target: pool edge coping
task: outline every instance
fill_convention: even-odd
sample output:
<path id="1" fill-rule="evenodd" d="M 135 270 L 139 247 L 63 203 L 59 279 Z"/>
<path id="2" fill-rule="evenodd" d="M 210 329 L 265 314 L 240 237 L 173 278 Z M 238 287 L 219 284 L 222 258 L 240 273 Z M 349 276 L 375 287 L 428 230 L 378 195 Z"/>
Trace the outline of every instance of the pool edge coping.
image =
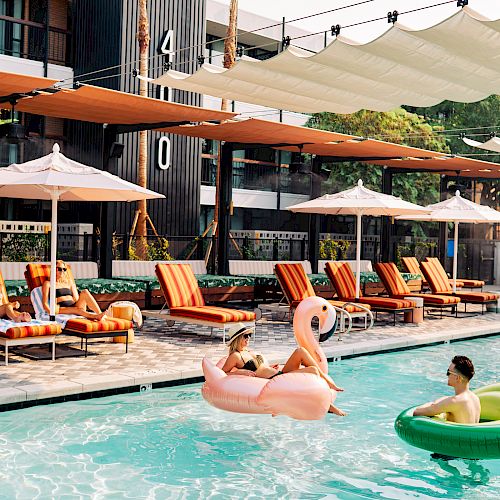
<path id="1" fill-rule="evenodd" d="M 26 399 L 0 403 L 0 412 L 4 412 L 41 405 L 54 404 L 70 401 L 78 401 L 129 393 L 146 392 L 154 389 L 199 383 L 205 381 L 200 367 L 199 369 L 185 371 L 178 374 L 170 373 L 165 373 L 163 379 L 158 381 L 151 381 L 151 375 L 144 376 L 142 381 L 138 378 L 113 375 L 120 384 L 116 386 L 102 389 L 85 390 L 82 384 L 80 390 L 58 395 L 51 395 L 55 390 L 50 390 L 30 393 L 16 387 L 9 388 L 14 392 L 18 392 L 19 398 L 24 392 Z M 469 328 L 461 332 L 447 332 L 440 334 L 412 334 L 405 338 L 399 337 L 375 341 L 369 341 L 355 345 L 344 346 L 339 341 L 336 347 L 330 346 L 324 350 L 328 362 L 336 362 L 346 359 L 414 349 L 436 345 L 488 337 L 500 335 L 499 329 L 492 327 L 474 331 Z M 284 363 L 285 359 L 276 358 L 270 361 L 274 363 Z M 68 380 L 75 386 L 81 385 Z M 134 380 L 133 384 L 127 384 L 130 380 Z"/>

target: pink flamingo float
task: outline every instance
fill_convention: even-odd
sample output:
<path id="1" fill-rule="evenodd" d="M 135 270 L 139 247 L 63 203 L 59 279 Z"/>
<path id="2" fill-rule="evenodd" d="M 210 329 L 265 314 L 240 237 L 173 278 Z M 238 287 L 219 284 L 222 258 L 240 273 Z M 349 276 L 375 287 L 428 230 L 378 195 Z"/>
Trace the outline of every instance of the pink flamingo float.
<path id="1" fill-rule="evenodd" d="M 216 367 L 206 356 L 201 363 L 206 381 L 202 388 L 202 394 L 205 400 L 214 407 L 231 412 L 259 414 L 284 415 L 300 420 L 317 420 L 323 418 L 336 397 L 336 392 L 330 389 L 325 381 L 316 375 L 308 373 L 288 373 L 269 379 L 225 373 L 220 367 L 225 360 L 221 360 Z M 336 331 L 337 321 L 335 309 L 325 300 L 319 297 L 310 297 L 303 300 L 296 309 L 293 321 L 294 334 L 298 345 L 306 349 L 317 361 L 319 366 L 325 374 L 328 370 L 326 356 L 318 343 L 326 340 Z M 319 342 L 312 331 L 311 322 L 314 317 L 319 318 Z"/>

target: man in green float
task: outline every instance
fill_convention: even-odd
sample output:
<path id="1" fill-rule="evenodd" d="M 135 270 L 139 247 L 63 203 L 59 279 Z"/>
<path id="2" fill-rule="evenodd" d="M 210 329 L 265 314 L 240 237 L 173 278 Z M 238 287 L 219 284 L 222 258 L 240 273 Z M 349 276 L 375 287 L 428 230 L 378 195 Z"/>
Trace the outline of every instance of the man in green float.
<path id="1" fill-rule="evenodd" d="M 472 362 L 467 356 L 455 356 L 452 361 L 446 373 L 448 378 L 448 386 L 453 387 L 455 392 L 454 396 L 440 398 L 433 402 L 427 403 L 416 408 L 413 414 L 415 416 L 433 416 L 444 414 L 447 421 L 470 424 L 478 423 L 479 421 L 481 410 L 479 398 L 469 389 L 469 383 L 474 375 L 474 367 Z"/>

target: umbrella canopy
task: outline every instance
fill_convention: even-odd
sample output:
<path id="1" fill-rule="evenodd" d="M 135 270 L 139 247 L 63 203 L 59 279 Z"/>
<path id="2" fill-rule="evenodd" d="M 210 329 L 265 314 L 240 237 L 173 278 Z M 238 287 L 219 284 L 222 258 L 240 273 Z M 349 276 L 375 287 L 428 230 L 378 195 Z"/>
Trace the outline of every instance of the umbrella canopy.
<path id="1" fill-rule="evenodd" d="M 355 215 L 357 219 L 356 273 L 356 298 L 359 298 L 360 282 L 361 236 L 361 219 L 363 215 L 380 216 L 390 216 L 429 213 L 429 209 L 403 200 L 394 196 L 377 192 L 364 187 L 361 178 L 356 187 L 338 193 L 325 195 L 287 208 L 293 212 L 302 213 L 310 213 L 334 215 Z"/>
<path id="2" fill-rule="evenodd" d="M 81 164 L 64 156 L 60 151 L 59 144 L 54 144 L 52 153 L 43 157 L 20 164 L 14 164 L 2 169 L 0 192 L 0 197 L 51 200 L 52 204 L 51 259 L 51 269 L 55 269 L 57 240 L 57 201 L 131 201 L 160 198 L 165 196 L 121 179 L 107 172 Z M 55 273 L 51 271 L 50 304 L 50 313 L 53 318 L 55 314 Z"/>
<path id="3" fill-rule="evenodd" d="M 396 218 L 401 219 L 409 219 L 419 221 L 450 222 L 454 222 L 454 246 L 453 269 L 453 292 L 457 291 L 456 290 L 457 260 L 458 246 L 458 233 L 459 223 L 500 223 L 500 213 L 488 206 L 478 204 L 461 197 L 460 192 L 457 190 L 454 197 L 438 203 L 425 207 L 431 211 L 427 214 L 423 214 L 410 216 L 402 215 Z"/>

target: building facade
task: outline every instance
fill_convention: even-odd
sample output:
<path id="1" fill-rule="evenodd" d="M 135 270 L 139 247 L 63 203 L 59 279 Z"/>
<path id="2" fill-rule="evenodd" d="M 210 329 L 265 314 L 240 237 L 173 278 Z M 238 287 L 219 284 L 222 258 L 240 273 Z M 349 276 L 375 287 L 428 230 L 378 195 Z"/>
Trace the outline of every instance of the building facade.
<path id="1" fill-rule="evenodd" d="M 133 72 L 138 68 L 139 50 L 137 40 L 138 3 L 125 0 L 1 0 L 0 5 L 0 68 L 5 71 L 56 78 L 66 82 L 80 82 L 138 94 L 139 83 Z M 149 131 L 148 154 L 148 188 L 166 194 L 166 199 L 147 202 L 149 214 L 159 233 L 171 236 L 196 236 L 206 228 L 213 216 L 217 145 L 205 140 Z M 293 217 L 282 208 L 307 199 L 310 189 L 309 178 L 289 175 L 288 165 L 294 161 L 290 153 L 276 153 L 269 148 L 235 151 L 233 187 L 234 230 L 270 230 L 303 231 L 307 229 L 307 217 Z M 148 4 L 150 27 L 149 76 L 157 77 L 169 66 L 184 72 L 194 72 L 200 63 L 199 55 L 212 64 L 221 65 L 226 19 L 228 15 L 227 6 L 211 0 L 181 0 L 174 2 L 151 0 Z M 21 115 L 16 112 L 14 117 L 25 125 L 30 138 L 15 145 L 0 138 L 0 165 L 26 161 L 49 152 L 54 141 L 60 142 L 64 152 L 75 160 L 100 168 L 102 164 L 102 125 L 39 116 Z M 50 208 L 45 201 L 0 199 L 0 220 L 50 220 Z M 238 44 L 250 57 L 270 58 L 280 50 L 282 28 L 278 27 L 261 33 L 241 35 Z M 128 133 L 118 136 L 125 148 L 118 162 L 116 174 L 132 182 L 137 182 L 138 145 L 139 133 Z M 208 96 L 149 86 L 149 96 L 190 105 L 220 108 L 220 101 Z M 307 116 L 232 102 L 231 108 L 248 116 L 263 116 L 268 119 L 297 124 L 305 123 Z M 60 217 L 61 222 L 85 223 L 98 221 L 99 204 L 61 204 Z M 130 231 L 135 211 L 135 204 L 116 204 L 115 233 L 124 234 Z M 269 25 L 274 21 L 240 11 L 239 26 L 245 32 Z M 1 119 L 8 121 L 13 117 L 9 111 L 4 111 Z M 252 49 L 256 44 L 263 48 Z"/>

